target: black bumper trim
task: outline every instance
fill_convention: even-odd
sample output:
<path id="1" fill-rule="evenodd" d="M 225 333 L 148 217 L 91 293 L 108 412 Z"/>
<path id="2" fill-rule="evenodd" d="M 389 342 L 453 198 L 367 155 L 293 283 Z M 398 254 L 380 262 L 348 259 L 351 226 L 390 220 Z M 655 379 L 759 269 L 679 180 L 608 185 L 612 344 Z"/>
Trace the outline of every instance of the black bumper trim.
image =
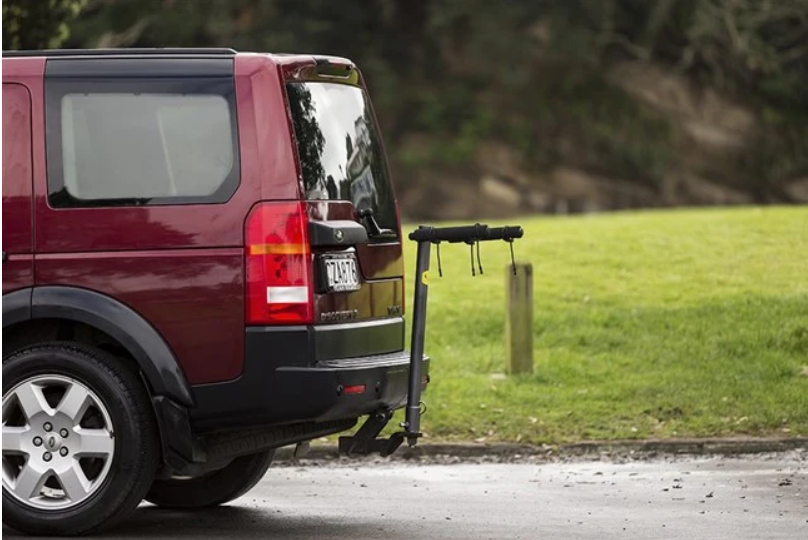
<path id="1" fill-rule="evenodd" d="M 244 370 L 239 378 L 228 382 L 193 386 L 192 390 L 197 406 L 191 410 L 191 420 L 195 433 L 242 427 L 279 425 L 313 421 L 318 422 L 347 419 L 354 419 L 382 408 L 399 408 L 405 406 L 408 387 L 409 355 L 406 351 L 370 356 L 327 360 L 317 364 L 313 351 L 312 327 L 288 327 L 284 328 L 249 328 L 246 335 Z M 365 389 L 363 393 L 345 394 L 340 389 L 364 385 Z M 428 373 L 428 360 L 425 364 L 425 374 Z"/>

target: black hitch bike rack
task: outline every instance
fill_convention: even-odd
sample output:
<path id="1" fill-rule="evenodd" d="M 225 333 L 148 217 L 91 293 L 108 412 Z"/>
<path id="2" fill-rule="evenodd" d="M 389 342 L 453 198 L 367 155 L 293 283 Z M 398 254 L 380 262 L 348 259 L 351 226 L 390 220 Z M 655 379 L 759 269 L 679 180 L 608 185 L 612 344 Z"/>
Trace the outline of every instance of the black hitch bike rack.
<path id="1" fill-rule="evenodd" d="M 414 447 L 422 434 L 420 430 L 421 417 L 423 413 L 421 400 L 428 286 L 432 244 L 437 245 L 439 272 L 441 276 L 440 259 L 440 242 L 468 244 L 471 248 L 472 275 L 475 275 L 474 250 L 476 245 L 479 273 L 483 273 L 479 252 L 479 243 L 483 241 L 503 240 L 511 245 L 511 259 L 515 269 L 512 246 L 515 239 L 522 238 L 524 233 L 520 226 L 493 227 L 478 223 L 470 226 L 447 227 L 437 228 L 423 225 L 409 234 L 409 240 L 417 242 L 416 278 L 415 282 L 407 402 L 405 410 L 405 421 L 399 425 L 404 430 L 394 433 L 388 438 L 377 438 L 394 415 L 393 409 L 381 409 L 372 414 L 354 435 L 339 437 L 339 449 L 340 453 L 361 455 L 378 452 L 385 457 L 395 452 L 405 439 L 410 447 Z"/>

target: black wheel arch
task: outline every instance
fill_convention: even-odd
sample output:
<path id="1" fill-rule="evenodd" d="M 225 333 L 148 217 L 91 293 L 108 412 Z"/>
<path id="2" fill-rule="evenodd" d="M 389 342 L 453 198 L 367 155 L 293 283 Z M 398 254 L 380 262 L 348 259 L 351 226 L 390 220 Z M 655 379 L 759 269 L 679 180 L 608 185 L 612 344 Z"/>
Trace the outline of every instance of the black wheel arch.
<path id="1" fill-rule="evenodd" d="M 118 341 L 137 363 L 155 396 L 165 396 L 185 407 L 192 407 L 194 403 L 190 387 L 175 356 L 166 342 L 156 329 L 136 311 L 116 299 L 92 290 L 62 286 L 44 286 L 17 290 L 3 295 L 3 329 L 27 320 L 48 319 L 57 319 L 73 321 L 94 327 Z"/>
<path id="2" fill-rule="evenodd" d="M 13 291 L 2 295 L 2 320 L 4 329 L 15 324 L 31 319 L 32 300 L 33 288 L 26 288 Z"/>

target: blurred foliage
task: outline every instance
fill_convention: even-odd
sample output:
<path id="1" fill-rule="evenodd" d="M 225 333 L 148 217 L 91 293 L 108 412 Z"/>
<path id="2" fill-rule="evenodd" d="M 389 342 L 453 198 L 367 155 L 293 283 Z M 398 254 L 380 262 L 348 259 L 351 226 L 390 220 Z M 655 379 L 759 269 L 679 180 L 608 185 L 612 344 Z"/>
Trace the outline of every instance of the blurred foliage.
<path id="1" fill-rule="evenodd" d="M 39 49 L 59 47 L 68 35 L 68 25 L 79 12 L 85 3 L 85 0 L 3 0 L 2 4 L 3 34 L 3 44 L 6 49 Z"/>
<path id="2" fill-rule="evenodd" d="M 88 0 L 79 17 L 71 23 L 70 47 L 173 46 L 229 46 L 239 50 L 327 53 L 349 57 L 362 66 L 395 164 L 407 167 L 455 167 L 471 161 L 484 141 L 496 140 L 520 151 L 525 167 L 540 171 L 570 162 L 590 172 L 639 182 L 653 188 L 673 166 L 670 119 L 644 105 L 608 78 L 610 66 L 627 61 L 650 62 L 692 80 L 697 87 L 711 88 L 754 111 L 760 124 L 760 140 L 733 170 L 747 171 L 760 193 L 771 192 L 767 183 L 808 174 L 808 27 L 808 0 L 532 0 L 497 2 L 486 0 L 308 0 Z M 410 135 L 428 136 L 432 142 L 424 149 L 405 148 L 397 144 Z M 30 5 L 20 0 L 4 3 L 4 17 L 8 6 Z M 76 2 L 50 0 L 44 4 L 72 5 Z M 29 46 L 27 42 L 11 41 L 13 45 Z M 45 22 L 58 15 L 50 12 Z"/>

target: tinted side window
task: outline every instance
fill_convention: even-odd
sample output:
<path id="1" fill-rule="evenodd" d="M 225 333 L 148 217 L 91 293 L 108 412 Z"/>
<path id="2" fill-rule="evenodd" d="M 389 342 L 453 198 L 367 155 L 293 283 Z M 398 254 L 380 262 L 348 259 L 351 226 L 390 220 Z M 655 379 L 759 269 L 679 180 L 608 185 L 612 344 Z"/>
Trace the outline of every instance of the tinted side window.
<path id="1" fill-rule="evenodd" d="M 238 186 L 238 142 L 232 81 L 187 78 L 174 81 L 164 79 L 156 81 L 113 79 L 106 81 L 56 81 L 47 86 L 49 200 L 53 207 L 108 206 L 163 204 L 218 203 L 228 200 Z"/>

